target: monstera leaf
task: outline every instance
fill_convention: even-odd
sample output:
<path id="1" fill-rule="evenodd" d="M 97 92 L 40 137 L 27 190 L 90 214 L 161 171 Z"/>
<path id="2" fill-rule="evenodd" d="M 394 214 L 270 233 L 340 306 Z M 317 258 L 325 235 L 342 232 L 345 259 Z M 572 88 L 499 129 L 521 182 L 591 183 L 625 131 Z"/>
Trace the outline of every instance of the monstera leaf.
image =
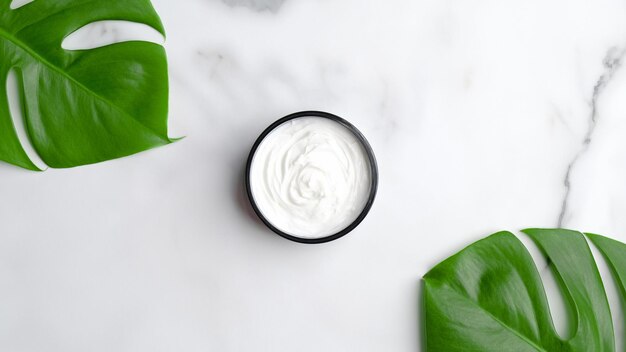
<path id="1" fill-rule="evenodd" d="M 560 337 L 555 330 L 541 278 L 531 256 L 522 244 L 513 234 L 506 232 L 497 233 L 470 246 L 436 266 L 424 278 L 425 332 L 427 351 L 615 351 L 615 339 L 610 310 L 602 281 L 592 254 L 583 234 L 567 230 L 540 230 L 534 229 L 525 231 L 545 254 L 553 267 L 569 307 L 569 325 L 572 329 L 571 336 Z M 626 296 L 624 285 L 626 277 L 626 245 L 601 236 L 588 234 L 588 238 L 598 247 L 611 267 L 621 291 L 622 299 Z"/>
<path id="2" fill-rule="evenodd" d="M 64 50 L 61 43 L 68 35 L 90 23 L 105 20 L 124 20 L 148 25 L 163 34 L 164 30 L 159 18 L 149 0 L 38 0 L 11 10 L 11 0 L 0 0 L 0 96 L 0 160 L 32 170 L 38 169 L 28 156 L 20 142 L 9 109 L 6 87 L 8 73 L 14 68 L 18 76 L 27 135 L 34 149 L 47 165 L 54 168 L 65 168 L 94 163 L 128 155 L 170 143 L 167 132 L 168 84 L 166 55 L 162 46 L 153 43 L 136 41 L 118 43 L 89 50 Z"/>

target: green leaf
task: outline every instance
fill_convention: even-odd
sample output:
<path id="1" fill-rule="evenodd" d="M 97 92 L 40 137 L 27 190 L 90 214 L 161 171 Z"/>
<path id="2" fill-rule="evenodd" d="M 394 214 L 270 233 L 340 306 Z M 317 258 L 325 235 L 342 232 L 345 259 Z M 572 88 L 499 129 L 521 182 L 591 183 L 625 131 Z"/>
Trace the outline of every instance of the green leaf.
<path id="1" fill-rule="evenodd" d="M 121 20 L 145 24 L 164 34 L 163 26 L 149 0 L 38 0 L 13 10 L 9 8 L 11 0 L 0 0 L 0 82 L 6 82 L 9 71 L 15 69 L 21 82 L 20 87 L 26 131 L 33 148 L 47 165 L 54 168 L 65 168 L 94 163 L 125 156 L 170 143 L 167 132 L 168 87 L 167 64 L 164 48 L 157 44 L 138 41 L 124 42 L 88 50 L 66 50 L 61 47 L 64 38 L 87 24 L 105 20 Z M 10 114 L 5 83 L 0 85 L 0 160 L 32 170 L 39 170 L 29 158 L 19 140 Z"/>
<path id="2" fill-rule="evenodd" d="M 572 331 L 571 336 L 561 337 L 556 331 L 551 317 L 546 294 L 538 270 L 524 245 L 510 232 L 501 232 L 475 243 L 439 264 L 424 276 L 425 335 L 427 351 L 615 351 L 615 338 L 611 314 L 603 283 L 587 241 L 582 233 L 568 230 L 553 230 L 531 229 L 524 231 L 538 246 L 546 256 L 559 281 L 570 313 L 567 318 Z M 588 234 L 589 239 L 598 247 L 612 268 L 621 289 L 622 300 L 626 294 L 624 287 L 626 276 L 626 245 L 601 236 Z"/>

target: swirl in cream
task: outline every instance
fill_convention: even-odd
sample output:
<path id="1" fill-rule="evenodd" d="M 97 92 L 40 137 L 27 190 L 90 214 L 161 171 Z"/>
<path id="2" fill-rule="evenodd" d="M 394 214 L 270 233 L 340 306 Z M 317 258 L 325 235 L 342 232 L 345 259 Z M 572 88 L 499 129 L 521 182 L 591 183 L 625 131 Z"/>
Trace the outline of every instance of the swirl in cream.
<path id="1" fill-rule="evenodd" d="M 255 152 L 250 169 L 250 186 L 256 205 L 267 220 L 280 230 L 290 235 L 302 238 L 320 238 L 332 235 L 344 229 L 357 219 L 367 203 L 371 186 L 371 179 L 369 158 L 361 142 L 354 133 L 340 123 L 321 117 L 307 116 L 293 119 L 278 126 L 265 137 Z"/>

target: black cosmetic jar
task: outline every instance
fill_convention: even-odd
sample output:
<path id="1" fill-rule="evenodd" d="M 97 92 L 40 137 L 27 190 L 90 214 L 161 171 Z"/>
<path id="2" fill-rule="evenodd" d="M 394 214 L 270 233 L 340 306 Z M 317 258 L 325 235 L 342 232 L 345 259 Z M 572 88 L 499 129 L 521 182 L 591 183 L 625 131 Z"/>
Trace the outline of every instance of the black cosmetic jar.
<path id="1" fill-rule="evenodd" d="M 247 194 L 253 210 L 263 223 L 270 229 L 277 234 L 289 240 L 301 243 L 310 244 L 316 244 L 329 242 L 341 238 L 357 227 L 367 215 L 371 208 L 377 192 L 378 184 L 378 169 L 376 159 L 372 149 L 369 143 L 360 131 L 351 123 L 340 117 L 330 113 L 319 111 L 303 111 L 288 115 L 276 121 L 263 131 L 253 145 L 247 160 L 245 174 L 245 185 Z M 263 142 L 268 135 L 278 127 L 289 121 L 306 117 L 317 117 L 329 119 L 341 125 L 351 132 L 361 144 L 366 154 L 369 163 L 370 179 L 371 183 L 368 198 L 362 210 L 355 220 L 351 222 L 348 226 L 333 234 L 324 237 L 316 238 L 309 238 L 299 237 L 295 234 L 291 234 L 281 230 L 272 223 L 262 212 L 256 202 L 253 193 L 251 183 L 251 171 L 254 158 L 258 148 Z"/>

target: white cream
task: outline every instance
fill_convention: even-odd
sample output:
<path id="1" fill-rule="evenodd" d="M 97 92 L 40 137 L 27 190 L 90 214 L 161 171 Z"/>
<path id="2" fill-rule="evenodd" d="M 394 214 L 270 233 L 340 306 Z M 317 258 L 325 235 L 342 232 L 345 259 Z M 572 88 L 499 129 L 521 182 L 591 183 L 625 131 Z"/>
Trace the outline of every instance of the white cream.
<path id="1" fill-rule="evenodd" d="M 277 228 L 285 233 L 302 238 L 320 238 L 332 235 L 344 229 L 354 222 L 364 208 L 369 197 L 371 186 L 370 162 L 363 145 L 351 131 L 340 123 L 321 117 L 308 116 L 292 119 L 277 127 L 265 137 L 255 152 L 250 169 L 250 186 L 255 203 L 265 218 Z"/>

